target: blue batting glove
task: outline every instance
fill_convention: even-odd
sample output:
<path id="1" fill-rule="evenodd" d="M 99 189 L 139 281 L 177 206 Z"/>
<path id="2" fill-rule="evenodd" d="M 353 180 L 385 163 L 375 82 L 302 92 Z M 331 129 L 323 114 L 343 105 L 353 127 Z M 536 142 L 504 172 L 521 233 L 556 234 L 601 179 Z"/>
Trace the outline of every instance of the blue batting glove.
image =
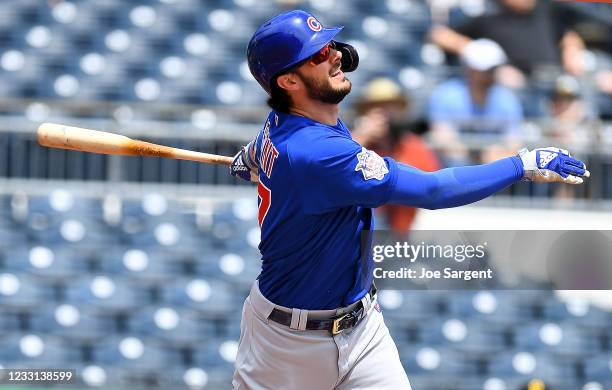
<path id="1" fill-rule="evenodd" d="M 247 181 L 258 182 L 258 167 L 255 160 L 255 144 L 253 140 L 250 143 L 242 147 L 238 153 L 234 157 L 229 169 L 232 176 L 239 177 Z"/>
<path id="2" fill-rule="evenodd" d="M 521 149 L 517 155 L 522 159 L 524 172 L 523 180 L 538 182 L 561 182 L 571 184 L 579 184 L 583 183 L 583 177 L 589 177 L 590 173 L 583 162 L 577 159 L 573 158 L 567 150 L 554 147 L 547 147 L 535 149 L 531 151 L 527 149 Z"/>

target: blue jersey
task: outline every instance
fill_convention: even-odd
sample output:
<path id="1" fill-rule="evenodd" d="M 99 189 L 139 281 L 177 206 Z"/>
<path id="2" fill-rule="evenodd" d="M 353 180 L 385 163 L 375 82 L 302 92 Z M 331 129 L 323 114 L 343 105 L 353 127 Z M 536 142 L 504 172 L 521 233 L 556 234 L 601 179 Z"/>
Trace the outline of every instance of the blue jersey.
<path id="1" fill-rule="evenodd" d="M 389 158 L 382 158 L 355 142 L 343 122 L 339 119 L 336 126 L 326 125 L 304 117 L 272 111 L 257 137 L 256 158 L 259 168 L 258 200 L 261 241 L 259 247 L 262 257 L 262 269 L 258 278 L 261 291 L 270 301 L 283 306 L 302 309 L 331 309 L 351 304 L 365 295 L 372 281 L 372 261 L 369 255 L 362 258 L 362 251 L 369 248 L 374 221 L 372 209 L 388 201 L 397 176 L 397 165 Z"/>

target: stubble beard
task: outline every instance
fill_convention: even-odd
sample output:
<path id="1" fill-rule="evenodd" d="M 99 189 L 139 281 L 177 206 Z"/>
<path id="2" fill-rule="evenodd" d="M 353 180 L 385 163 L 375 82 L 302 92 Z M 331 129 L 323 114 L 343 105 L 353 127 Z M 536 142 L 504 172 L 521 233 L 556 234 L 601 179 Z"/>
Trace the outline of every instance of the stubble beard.
<path id="1" fill-rule="evenodd" d="M 344 77 L 344 80 L 348 82 L 347 87 L 334 88 L 331 84 L 329 77 L 322 82 L 299 74 L 300 77 L 306 86 L 308 95 L 311 99 L 320 101 L 329 104 L 339 104 L 351 91 L 352 84 L 348 78 Z"/>

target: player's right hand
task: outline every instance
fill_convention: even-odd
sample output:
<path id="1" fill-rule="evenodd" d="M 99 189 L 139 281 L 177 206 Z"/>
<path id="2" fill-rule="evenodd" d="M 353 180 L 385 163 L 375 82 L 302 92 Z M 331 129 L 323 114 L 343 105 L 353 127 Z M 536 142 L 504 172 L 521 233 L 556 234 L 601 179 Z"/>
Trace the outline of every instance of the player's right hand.
<path id="1" fill-rule="evenodd" d="M 242 147 L 238 153 L 234 157 L 229 169 L 232 176 L 239 177 L 247 181 L 258 182 L 258 167 L 255 160 L 255 142 L 251 141 L 247 145 Z"/>
<path id="2" fill-rule="evenodd" d="M 589 177 L 590 173 L 586 168 L 585 163 L 577 159 L 573 158 L 567 150 L 554 147 L 548 147 L 535 149 L 531 151 L 527 149 L 522 149 L 517 153 L 523 163 L 524 174 L 522 179 L 537 182 L 560 182 L 570 184 L 579 184 L 583 183 L 583 177 Z"/>

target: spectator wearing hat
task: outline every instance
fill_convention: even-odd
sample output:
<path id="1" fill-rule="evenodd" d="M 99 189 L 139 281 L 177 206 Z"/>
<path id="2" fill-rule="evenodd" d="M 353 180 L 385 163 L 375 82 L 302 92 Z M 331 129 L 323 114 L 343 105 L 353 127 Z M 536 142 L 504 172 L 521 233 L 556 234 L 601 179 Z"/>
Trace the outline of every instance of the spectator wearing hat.
<path id="1" fill-rule="evenodd" d="M 583 151 L 593 152 L 597 148 L 601 127 L 600 121 L 592 107 L 584 98 L 579 80 L 568 74 L 560 75 L 555 81 L 554 85 L 548 96 L 548 115 L 541 125 L 542 135 L 561 147 L 570 147 L 578 152 Z M 563 188 L 569 186 L 551 186 L 551 193 L 553 198 L 567 201 L 576 198 L 577 192 L 576 188 Z"/>
<path id="2" fill-rule="evenodd" d="M 557 78 L 552 92 L 549 97 L 548 107 L 550 115 L 546 123 L 543 128 L 544 135 L 554 140 L 561 145 L 569 146 L 570 145 L 574 148 L 584 148 L 596 141 L 597 130 L 599 127 L 598 120 L 592 109 L 589 105 L 582 97 L 579 81 L 571 75 L 566 74 Z"/>
<path id="3" fill-rule="evenodd" d="M 478 39 L 470 42 L 462 52 L 461 59 L 464 66 L 464 77 L 447 80 L 435 88 L 429 100 L 428 118 L 430 123 L 432 140 L 440 150 L 441 155 L 447 167 L 472 163 L 463 140 L 471 137 L 475 143 L 486 145 L 485 152 L 478 158 L 483 161 L 491 161 L 496 158 L 504 157 L 510 150 L 515 150 L 520 143 L 519 128 L 523 120 L 523 110 L 519 99 L 511 90 L 495 83 L 494 72 L 496 68 L 506 63 L 507 58 L 504 52 L 498 44 L 488 39 Z"/>
<path id="4" fill-rule="evenodd" d="M 417 125 L 408 123 L 407 114 L 409 110 L 410 102 L 397 83 L 387 78 L 375 78 L 366 85 L 363 93 L 356 106 L 357 116 L 352 136 L 355 140 L 363 146 L 374 151 L 380 155 L 389 156 L 400 162 L 410 165 L 425 171 L 434 171 L 440 169 L 441 165 L 436 156 L 419 135 L 415 133 Z M 384 214 L 391 229 L 398 234 L 403 235 L 408 232 L 416 216 L 417 209 L 412 207 L 390 205 L 380 208 L 378 212 Z"/>

